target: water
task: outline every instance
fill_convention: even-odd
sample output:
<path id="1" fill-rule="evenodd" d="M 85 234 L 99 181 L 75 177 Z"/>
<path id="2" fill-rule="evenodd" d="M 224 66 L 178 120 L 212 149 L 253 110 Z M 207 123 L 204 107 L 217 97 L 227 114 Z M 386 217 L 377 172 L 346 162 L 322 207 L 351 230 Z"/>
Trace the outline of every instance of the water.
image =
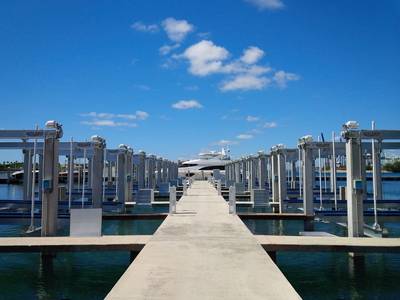
<path id="1" fill-rule="evenodd" d="M 400 293 L 400 254 L 365 254 L 364 263 L 357 264 L 347 253 L 321 252 L 277 252 L 277 264 L 290 282 L 303 299 L 400 299 Z M 276 221 L 254 220 L 245 220 L 244 222 L 253 233 L 258 234 L 291 235 L 298 235 L 298 232 L 303 230 L 303 221 Z M 315 231 L 325 231 L 340 236 L 346 236 L 347 230 L 332 223 L 315 222 Z M 396 223 L 396 235 L 400 236 L 400 226 Z"/>
<path id="2" fill-rule="evenodd" d="M 111 289 L 130 264 L 130 253 L 126 251 L 105 251 L 100 252 L 58 253 L 53 260 L 53 269 L 41 263 L 40 255 L 36 253 L 8 253 L 0 255 L 0 299 L 103 299 Z M 105 220 L 103 224 L 103 235 L 112 235 L 153 234 L 163 220 L 117 221 Z M 24 234 L 27 226 L 17 225 L 0 225 L 0 232 L 2 236 L 19 236 Z"/>
<path id="3" fill-rule="evenodd" d="M 9 253 L 0 255 L 0 299 L 103 299 L 129 265 L 129 252 L 119 251 L 99 252 L 60 253 L 54 258 L 52 269 L 43 263 L 38 253 Z M 366 254 L 364 264 L 355 264 L 346 253 L 277 252 L 277 264 L 294 287 L 304 299 L 400 299 L 400 254 Z M 118 234 L 153 234 L 162 221 L 160 220 L 137 220 L 123 221 L 105 220 L 103 224 L 102 232 L 107 235 Z M 254 234 L 297 235 L 303 228 L 303 221 L 289 221 L 245 220 L 244 222 Z M 0 228 L 0 236 L 24 236 L 28 226 L 19 224 L 2 224 Z M 315 222 L 315 230 L 329 232 L 339 236 L 346 236 L 346 229 L 338 226 L 333 222 Z M 12 186 L 0 185 L 0 199 L 8 198 L 22 199 L 21 186 Z M 400 223 L 395 218 L 381 219 L 393 238 L 400 236 Z M 385 196 L 391 194 L 396 199 L 400 199 L 399 182 L 384 182 Z M 165 212 L 168 206 L 154 206 L 152 207 L 135 207 L 134 212 Z M 237 211 L 255 211 L 249 206 L 240 206 Z M 68 229 L 65 225 L 60 233 L 64 235 L 68 234 Z M 261 207 L 254 210 L 262 212 L 271 210 Z"/>

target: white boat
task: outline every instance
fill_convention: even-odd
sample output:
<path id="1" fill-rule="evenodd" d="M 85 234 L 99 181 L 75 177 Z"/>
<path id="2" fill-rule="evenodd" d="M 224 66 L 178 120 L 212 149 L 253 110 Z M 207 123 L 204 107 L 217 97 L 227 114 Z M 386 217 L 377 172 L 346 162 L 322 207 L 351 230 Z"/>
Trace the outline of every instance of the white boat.
<path id="1" fill-rule="evenodd" d="M 179 176 L 188 176 L 201 175 L 202 179 L 212 174 L 212 171 L 218 169 L 223 175 L 225 171 L 225 165 L 230 162 L 230 155 L 229 150 L 222 149 L 220 152 L 214 151 L 199 153 L 198 158 L 181 162 L 179 166 Z"/>

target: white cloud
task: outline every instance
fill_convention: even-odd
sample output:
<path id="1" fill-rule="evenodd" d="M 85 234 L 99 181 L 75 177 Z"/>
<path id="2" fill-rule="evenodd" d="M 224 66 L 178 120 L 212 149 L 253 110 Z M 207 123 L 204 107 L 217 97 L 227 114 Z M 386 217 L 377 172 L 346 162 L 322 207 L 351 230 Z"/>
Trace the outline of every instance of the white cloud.
<path id="1" fill-rule="evenodd" d="M 257 47 L 253 46 L 251 46 L 244 51 L 243 54 L 240 59 L 243 62 L 247 64 L 253 64 L 260 60 L 264 55 L 264 51 Z"/>
<path id="2" fill-rule="evenodd" d="M 301 78 L 297 75 L 293 73 L 289 73 L 281 70 L 276 72 L 275 73 L 273 77 L 274 82 L 276 83 L 278 87 L 282 88 L 286 88 L 287 84 L 287 82 L 291 81 L 295 81 L 300 79 Z"/>
<path id="3" fill-rule="evenodd" d="M 224 91 L 243 90 L 243 91 L 250 90 L 260 90 L 267 86 L 271 81 L 270 79 L 264 76 L 260 77 L 253 75 L 249 74 L 245 74 L 243 75 L 238 75 L 232 79 L 230 80 L 224 81 L 220 86 L 220 90 Z"/>
<path id="4" fill-rule="evenodd" d="M 175 42 L 180 42 L 185 38 L 187 34 L 194 30 L 194 26 L 186 21 L 187 20 L 177 20 L 173 18 L 166 18 L 162 23 L 162 25 L 170 40 L 174 41 Z"/>
<path id="5" fill-rule="evenodd" d="M 199 109 L 203 107 L 197 100 L 182 100 L 172 104 L 172 106 L 173 108 L 182 110 L 191 109 Z"/>
<path id="6" fill-rule="evenodd" d="M 271 75 L 265 75 L 272 71 L 271 67 L 259 65 L 258 63 L 264 55 L 264 51 L 258 47 L 252 46 L 244 50 L 242 56 L 238 59 L 226 62 L 230 55 L 228 50 L 223 47 L 215 45 L 212 41 L 206 40 L 202 40 L 186 49 L 182 54 L 172 56 L 176 59 L 187 59 L 189 66 L 188 70 L 191 74 L 202 77 L 214 74 L 220 74 L 231 75 L 219 84 L 220 91 L 229 91 L 240 90 L 244 91 L 251 90 L 260 90 L 270 85 L 273 79 Z M 287 82 L 289 80 L 294 80 L 293 74 L 289 73 L 290 77 L 285 77 Z M 279 81 L 278 86 L 282 86 L 282 79 L 278 78 Z"/>
<path id="7" fill-rule="evenodd" d="M 134 84 L 134 88 L 135 88 L 145 91 L 149 91 L 151 88 L 149 86 L 142 84 Z"/>
<path id="8" fill-rule="evenodd" d="M 249 115 L 249 116 L 246 117 L 246 121 L 251 122 L 256 122 L 260 120 L 260 118 L 258 117 Z"/>
<path id="9" fill-rule="evenodd" d="M 159 51 L 161 55 L 167 55 L 172 51 L 180 47 L 180 44 L 178 43 L 171 45 L 163 45 L 163 46 L 159 48 Z"/>
<path id="10" fill-rule="evenodd" d="M 137 119 L 140 120 L 145 120 L 149 117 L 149 113 L 142 111 L 136 111 L 136 113 L 135 114 Z"/>
<path id="11" fill-rule="evenodd" d="M 158 31 L 159 29 L 157 24 L 151 24 L 147 25 L 143 23 L 140 21 L 136 22 L 131 25 L 131 28 L 137 31 L 144 32 L 154 33 Z"/>
<path id="12" fill-rule="evenodd" d="M 263 128 L 273 128 L 277 127 L 277 123 L 275 122 L 266 122 L 265 124 L 264 122 Z"/>
<path id="13" fill-rule="evenodd" d="M 254 5 L 255 6 L 260 10 L 266 10 L 264 9 L 271 10 L 276 10 L 284 8 L 285 6 L 282 0 L 244 0 L 247 2 Z"/>
<path id="14" fill-rule="evenodd" d="M 240 134 L 236 136 L 237 139 L 244 140 L 252 139 L 254 136 L 250 134 Z"/>
<path id="15" fill-rule="evenodd" d="M 137 124 L 133 123 L 125 122 L 116 122 L 112 120 L 94 120 L 90 121 L 82 121 L 81 124 L 86 125 L 94 126 L 99 127 L 137 127 Z"/>
<path id="16" fill-rule="evenodd" d="M 219 141 L 213 144 L 220 146 L 223 146 L 234 145 L 238 144 L 238 141 L 235 141 L 222 139 L 222 140 Z"/>
<path id="17" fill-rule="evenodd" d="M 193 74 L 193 75 L 204 76 L 214 73 L 220 72 L 223 65 L 222 61 L 228 58 L 229 52 L 225 48 L 217 46 L 211 41 L 206 40 L 202 40 L 186 49 L 183 54 L 179 56 L 187 59 L 190 63 L 189 72 Z"/>
<path id="18" fill-rule="evenodd" d="M 113 121 L 109 119 L 117 119 L 115 118 L 130 120 L 145 120 L 149 117 L 149 113 L 142 111 L 137 110 L 134 114 L 124 114 L 104 113 L 99 113 L 95 112 L 83 113 L 79 115 L 82 117 L 88 117 L 92 118 L 96 120 Z M 102 126 L 106 126 L 108 125 L 104 125 Z M 106 121 L 105 124 L 107 123 Z"/>

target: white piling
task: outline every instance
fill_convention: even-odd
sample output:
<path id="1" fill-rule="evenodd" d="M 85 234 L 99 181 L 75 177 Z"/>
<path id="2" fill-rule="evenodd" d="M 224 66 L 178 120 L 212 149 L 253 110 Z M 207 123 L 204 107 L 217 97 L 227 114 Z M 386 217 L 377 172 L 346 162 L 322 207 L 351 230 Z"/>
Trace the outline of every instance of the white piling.
<path id="1" fill-rule="evenodd" d="M 176 188 L 177 187 L 173 186 L 169 188 L 169 213 L 172 214 L 176 213 L 176 199 L 177 201 L 176 192 Z"/>
<path id="2" fill-rule="evenodd" d="M 335 137 L 335 132 L 332 132 L 332 169 L 333 167 L 332 173 L 332 177 L 331 179 L 333 188 L 334 198 L 334 202 L 335 210 L 337 210 L 337 193 L 336 174 L 336 162 Z"/>
<path id="3" fill-rule="evenodd" d="M 229 189 L 229 213 L 232 214 L 236 214 L 236 190 L 235 186 L 230 186 Z"/>

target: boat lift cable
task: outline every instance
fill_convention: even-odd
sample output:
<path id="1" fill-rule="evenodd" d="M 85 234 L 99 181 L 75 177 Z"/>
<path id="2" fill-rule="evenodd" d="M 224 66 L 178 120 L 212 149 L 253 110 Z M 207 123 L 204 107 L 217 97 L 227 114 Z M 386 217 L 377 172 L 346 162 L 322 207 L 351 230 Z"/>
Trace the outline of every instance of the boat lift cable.
<path id="1" fill-rule="evenodd" d="M 301 199 L 302 197 L 302 163 L 301 150 L 299 147 L 298 152 L 298 168 L 299 184 L 299 195 Z"/>
<path id="2" fill-rule="evenodd" d="M 85 175 L 86 169 L 86 149 L 85 147 L 83 153 L 84 151 L 83 164 L 83 174 L 82 191 L 82 196 L 81 200 L 82 208 L 84 208 L 84 203 L 85 191 L 85 187 L 86 173 Z"/>
<path id="3" fill-rule="evenodd" d="M 73 148 L 73 139 L 71 136 L 70 144 L 69 163 L 69 168 L 68 172 L 69 182 L 68 181 L 69 186 L 68 189 L 69 193 L 68 204 L 69 210 L 71 209 L 72 197 L 72 188 L 74 177 L 74 167 Z"/>
<path id="4" fill-rule="evenodd" d="M 318 148 L 318 155 L 319 173 L 319 185 L 320 203 L 320 210 L 323 210 L 322 190 L 322 173 L 321 156 L 321 150 L 322 149 Z M 320 141 L 320 137 L 318 135 L 318 142 Z"/>
<path id="5" fill-rule="evenodd" d="M 334 196 L 334 205 L 336 211 L 337 209 L 337 195 L 336 176 L 336 158 L 335 139 L 335 132 L 332 132 L 332 170 L 331 175 L 332 173 L 332 177 L 331 179 L 333 188 Z"/>
<path id="6" fill-rule="evenodd" d="M 375 167 L 376 169 L 376 161 L 377 153 L 375 153 L 377 149 L 375 149 L 375 139 L 372 139 L 372 150 L 373 166 L 374 170 L 373 171 L 373 195 L 374 215 L 374 221 L 373 228 L 376 229 L 380 229 L 380 226 L 378 222 L 377 203 L 377 184 L 381 184 L 379 183 L 381 182 L 377 183 L 376 172 Z M 375 130 L 375 123 L 376 122 L 372 121 L 372 130 Z M 380 161 L 380 154 L 379 152 L 379 158 L 378 158 Z"/>
<path id="7" fill-rule="evenodd" d="M 118 200 L 118 188 L 119 178 L 118 173 L 119 171 L 118 156 L 116 160 L 115 177 L 115 196 L 114 201 L 117 202 Z"/>
<path id="8" fill-rule="evenodd" d="M 34 139 L 33 152 L 32 173 L 31 202 L 31 216 L 30 225 L 27 232 L 31 232 L 35 231 L 34 222 L 35 202 L 35 187 L 36 167 L 36 157 L 37 143 L 37 139 Z M 36 129 L 38 129 L 37 127 L 36 125 Z"/>
<path id="9" fill-rule="evenodd" d="M 107 171 L 108 170 L 106 165 L 107 161 L 107 150 L 108 149 L 104 148 L 103 153 L 104 158 L 103 160 L 102 181 L 103 179 L 102 192 L 102 202 L 106 201 L 105 200 L 105 196 L 106 180 L 105 171 Z"/>

